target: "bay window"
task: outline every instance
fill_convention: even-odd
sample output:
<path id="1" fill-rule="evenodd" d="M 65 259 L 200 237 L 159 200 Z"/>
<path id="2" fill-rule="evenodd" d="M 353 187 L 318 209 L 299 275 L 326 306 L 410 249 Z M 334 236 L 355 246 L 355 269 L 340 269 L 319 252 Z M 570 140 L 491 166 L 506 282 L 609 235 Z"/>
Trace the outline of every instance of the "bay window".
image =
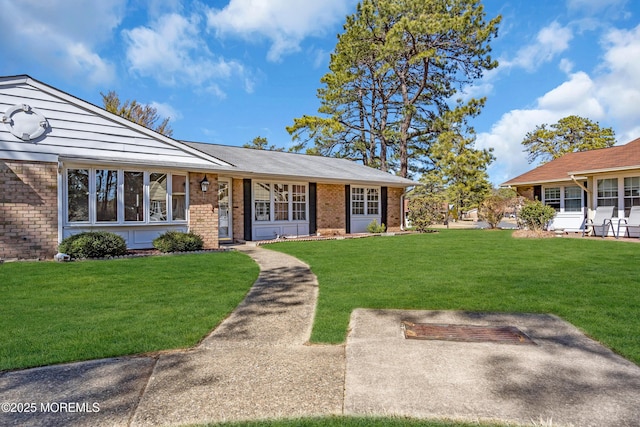
<path id="1" fill-rule="evenodd" d="M 138 224 L 173 221 L 179 222 L 186 221 L 187 203 L 186 174 L 178 174 L 95 168 L 66 169 L 66 217 L 67 223 L 85 223 Z M 171 218 L 167 217 L 167 212 L 172 212 Z"/>

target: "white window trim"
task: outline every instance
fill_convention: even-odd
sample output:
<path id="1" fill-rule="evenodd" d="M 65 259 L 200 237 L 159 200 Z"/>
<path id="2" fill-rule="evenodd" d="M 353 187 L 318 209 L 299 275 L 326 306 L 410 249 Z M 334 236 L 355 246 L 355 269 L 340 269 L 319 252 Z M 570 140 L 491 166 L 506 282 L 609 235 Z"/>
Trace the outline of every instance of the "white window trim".
<path id="1" fill-rule="evenodd" d="M 84 165 L 67 165 L 62 175 L 63 187 L 63 202 L 62 207 L 63 215 L 62 224 L 66 227 L 78 227 L 95 226 L 104 227 L 129 226 L 133 227 L 155 225 L 160 226 L 170 224 L 188 224 L 189 206 L 189 175 L 187 171 L 171 171 L 156 169 L 127 168 L 97 165 L 90 166 Z M 117 170 L 117 221 L 102 222 L 97 220 L 97 214 L 96 170 Z M 88 170 L 89 208 L 89 221 L 69 221 L 68 176 L 68 171 L 77 169 Z M 124 221 L 124 171 L 129 172 L 143 172 L 143 191 L 144 221 Z M 167 219 L 163 221 L 150 221 L 150 195 L 149 191 L 150 183 L 149 175 L 153 173 L 167 174 L 167 188 L 166 199 Z M 172 205 L 172 185 L 173 175 L 184 176 L 186 185 L 185 192 L 185 220 L 175 220 L 171 219 Z"/>
<path id="2" fill-rule="evenodd" d="M 572 185 L 555 185 L 551 186 L 551 185 L 542 187 L 542 203 L 546 205 L 547 201 L 545 195 L 545 190 L 549 188 L 560 188 L 560 208 L 558 213 L 564 213 L 564 212 L 577 214 L 583 212 L 584 212 L 584 193 L 581 188 L 580 195 L 580 204 L 581 208 L 580 211 L 567 211 L 565 203 L 565 187 L 580 187 L 574 184 Z"/>
<path id="3" fill-rule="evenodd" d="M 350 202 L 349 210 L 350 209 L 351 216 L 356 217 L 371 217 L 380 216 L 381 212 L 381 202 L 382 194 L 381 187 L 377 186 L 351 186 L 351 193 L 349 198 Z M 364 189 L 364 214 L 353 214 L 353 197 L 354 193 L 353 190 L 357 188 L 360 189 Z M 377 190 L 378 198 L 377 203 L 377 213 L 369 213 L 369 201 L 367 195 L 367 189 L 373 189 Z"/>
<path id="4" fill-rule="evenodd" d="M 305 182 L 283 181 L 279 181 L 261 180 L 257 179 L 252 181 L 251 189 L 252 223 L 257 225 L 274 224 L 296 224 L 294 223 L 304 224 L 309 223 L 309 183 Z M 264 184 L 269 186 L 269 220 L 257 220 L 256 215 L 255 184 Z M 288 185 L 288 220 L 275 220 L 275 200 L 274 185 Z M 305 188 L 305 220 L 293 220 L 293 185 L 304 186 Z"/>

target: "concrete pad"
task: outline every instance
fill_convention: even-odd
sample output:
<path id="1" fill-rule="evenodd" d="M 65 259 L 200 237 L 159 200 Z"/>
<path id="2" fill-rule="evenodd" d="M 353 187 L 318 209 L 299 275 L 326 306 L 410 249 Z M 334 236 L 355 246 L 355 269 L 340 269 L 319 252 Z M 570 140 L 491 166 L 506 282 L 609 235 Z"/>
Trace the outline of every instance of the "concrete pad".
<path id="1" fill-rule="evenodd" d="M 344 378 L 344 346 L 258 346 L 221 343 L 217 346 L 164 356 L 160 359 L 134 417 L 132 426 L 170 425 L 238 420 L 324 415 L 337 415 L 342 413 Z"/>
<path id="2" fill-rule="evenodd" d="M 346 350 L 345 400 L 344 413 L 350 415 L 394 415 L 429 418 L 451 418 L 465 420 L 500 420 L 525 424 L 569 426 L 640 426 L 640 368 L 587 337 L 572 325 L 552 315 L 488 314 L 433 311 L 377 310 L 358 309 L 352 315 Z M 537 345 L 524 345 L 417 340 L 404 338 L 401 321 L 420 323 L 496 326 L 515 326 L 532 338 Z"/>
<path id="3" fill-rule="evenodd" d="M 50 366 L 25 370 L 0 373 L 0 403 L 2 407 L 0 414 L 0 426 L 44 426 L 48 427 L 61 426 L 127 426 L 133 414 L 156 361 L 152 358 L 142 357 L 140 358 L 117 358 Z"/>

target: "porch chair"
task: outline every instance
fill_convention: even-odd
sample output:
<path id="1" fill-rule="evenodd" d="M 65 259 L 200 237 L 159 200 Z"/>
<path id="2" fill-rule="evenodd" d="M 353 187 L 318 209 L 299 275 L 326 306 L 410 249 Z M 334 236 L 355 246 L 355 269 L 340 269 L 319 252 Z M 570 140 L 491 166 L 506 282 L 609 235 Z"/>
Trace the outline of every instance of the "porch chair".
<path id="1" fill-rule="evenodd" d="M 625 237 L 631 237 L 630 231 L 633 231 L 633 233 L 640 233 L 640 206 L 632 206 L 628 218 L 622 218 L 618 220 L 617 238 L 620 237 L 620 228 L 623 221 L 625 225 Z M 640 237 L 640 234 L 637 235 Z"/>
<path id="2" fill-rule="evenodd" d="M 593 231 L 593 235 L 597 236 L 601 236 L 603 238 L 607 236 L 610 226 L 615 235 L 615 230 L 613 226 L 612 221 L 614 206 L 597 206 L 595 215 L 593 219 L 586 219 L 585 225 L 583 229 L 582 236 L 584 237 L 587 226 L 591 226 L 591 231 Z"/>

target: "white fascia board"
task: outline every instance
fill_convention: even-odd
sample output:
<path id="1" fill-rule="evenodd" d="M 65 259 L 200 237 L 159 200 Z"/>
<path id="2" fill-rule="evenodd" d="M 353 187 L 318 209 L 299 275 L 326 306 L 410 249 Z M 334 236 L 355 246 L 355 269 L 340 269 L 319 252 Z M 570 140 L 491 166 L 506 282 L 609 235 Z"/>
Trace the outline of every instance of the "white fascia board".
<path id="1" fill-rule="evenodd" d="M 218 167 L 201 163 L 186 163 L 164 162 L 142 162 L 129 159 L 111 158 L 109 159 L 103 158 L 79 157 L 65 156 L 58 159 L 64 163 L 65 167 L 73 166 L 92 165 L 101 165 L 119 167 L 134 167 L 144 169 L 151 169 L 156 168 L 185 171 L 183 170 L 220 174 L 227 174 L 234 169 L 227 167 Z"/>
<path id="2" fill-rule="evenodd" d="M 28 84 L 44 92 L 62 99 L 72 104 L 89 111 L 106 119 L 120 124 L 164 143 L 188 153 L 194 156 L 208 161 L 218 166 L 231 166 L 230 164 L 186 145 L 178 141 L 163 135 L 152 130 L 109 112 L 88 102 L 67 93 L 54 88 L 30 77 L 26 76 L 17 76 L 4 80 L 0 80 L 1 84 Z"/>
<path id="3" fill-rule="evenodd" d="M 332 184 L 372 186 L 380 186 L 404 188 L 421 184 L 410 181 L 412 183 L 402 183 L 377 180 L 342 179 L 338 178 L 334 179 L 323 177 L 303 176 L 295 175 L 267 174 L 252 172 L 230 171 L 229 175 L 223 172 L 219 172 L 221 176 L 227 176 L 238 179 L 249 178 L 255 180 L 278 181 L 301 182 L 313 182 L 321 184 Z"/>
<path id="4" fill-rule="evenodd" d="M 528 181 L 524 182 L 519 182 L 508 184 L 506 183 L 500 184 L 500 187 L 506 188 L 523 186 L 540 185 L 554 183 L 572 182 L 571 176 L 567 176 L 567 178 L 558 179 L 550 180 Z"/>
<path id="5" fill-rule="evenodd" d="M 33 152 L 15 151 L 5 151 L 3 150 L 0 155 L 0 159 L 4 160 L 25 161 L 48 162 L 54 163 L 58 162 L 58 154 L 42 153 Z"/>
<path id="6" fill-rule="evenodd" d="M 632 170 L 640 169 L 640 165 L 634 165 L 630 166 L 612 168 L 608 168 L 589 170 L 577 171 L 573 172 L 569 172 L 569 175 L 592 175 L 602 173 L 612 173 L 625 171 Z"/>

